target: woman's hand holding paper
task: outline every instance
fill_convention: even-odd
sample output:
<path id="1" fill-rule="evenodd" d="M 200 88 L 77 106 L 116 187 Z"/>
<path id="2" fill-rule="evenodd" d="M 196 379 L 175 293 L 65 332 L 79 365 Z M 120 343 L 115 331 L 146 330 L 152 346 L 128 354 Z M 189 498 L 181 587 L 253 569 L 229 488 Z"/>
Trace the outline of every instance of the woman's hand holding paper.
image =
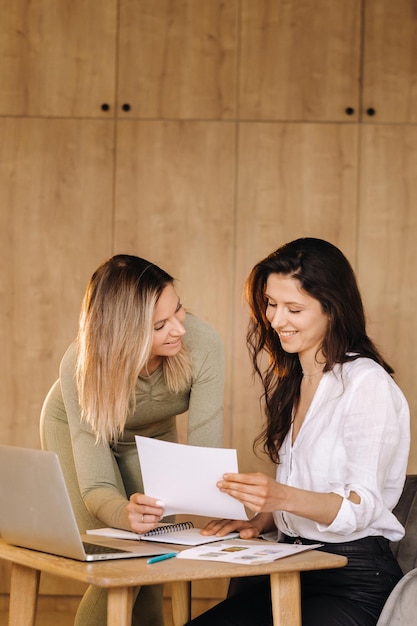
<path id="1" fill-rule="evenodd" d="M 134 532 L 140 533 L 144 533 L 157 527 L 164 514 L 164 503 L 159 500 L 140 493 L 134 493 L 130 498 L 129 504 L 127 506 L 128 516 L 131 527 Z"/>

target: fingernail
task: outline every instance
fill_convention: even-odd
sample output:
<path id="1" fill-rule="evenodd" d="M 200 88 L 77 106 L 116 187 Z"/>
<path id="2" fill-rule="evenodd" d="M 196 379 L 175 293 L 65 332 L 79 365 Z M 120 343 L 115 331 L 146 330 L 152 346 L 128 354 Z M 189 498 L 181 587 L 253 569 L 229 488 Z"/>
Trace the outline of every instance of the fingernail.
<path id="1" fill-rule="evenodd" d="M 155 504 L 157 505 L 155 506 L 164 507 L 165 507 L 165 506 L 164 502 L 163 502 L 159 500 L 157 500 Z"/>

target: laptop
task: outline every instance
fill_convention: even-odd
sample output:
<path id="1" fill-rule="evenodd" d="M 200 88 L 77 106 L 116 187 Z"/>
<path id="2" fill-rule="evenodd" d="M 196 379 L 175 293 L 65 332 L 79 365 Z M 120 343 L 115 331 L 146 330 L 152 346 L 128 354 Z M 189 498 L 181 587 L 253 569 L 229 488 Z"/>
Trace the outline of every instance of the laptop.
<path id="1" fill-rule="evenodd" d="M 168 553 L 166 547 L 150 544 L 136 540 L 104 539 L 98 537 L 93 539 L 91 535 L 80 535 L 64 478 L 58 457 L 54 452 L 28 448 L 0 445 L 0 536 L 6 543 L 81 561 L 91 561 L 153 556 Z"/>

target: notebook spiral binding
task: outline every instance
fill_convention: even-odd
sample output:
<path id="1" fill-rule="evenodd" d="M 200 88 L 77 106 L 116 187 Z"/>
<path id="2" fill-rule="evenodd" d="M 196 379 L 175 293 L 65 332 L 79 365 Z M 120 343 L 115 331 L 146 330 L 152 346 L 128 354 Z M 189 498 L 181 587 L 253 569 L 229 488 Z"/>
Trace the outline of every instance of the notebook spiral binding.
<path id="1" fill-rule="evenodd" d="M 171 533 L 193 528 L 194 524 L 190 521 L 185 522 L 175 523 L 163 525 L 151 530 L 144 533 L 144 536 L 152 536 Z"/>

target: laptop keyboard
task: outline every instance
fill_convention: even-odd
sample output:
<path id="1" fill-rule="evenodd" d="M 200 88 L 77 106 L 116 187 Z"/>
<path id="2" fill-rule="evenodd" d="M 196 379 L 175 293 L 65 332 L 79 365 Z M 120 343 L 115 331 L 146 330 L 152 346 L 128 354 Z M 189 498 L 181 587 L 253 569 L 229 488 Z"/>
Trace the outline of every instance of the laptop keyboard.
<path id="1" fill-rule="evenodd" d="M 120 549 L 102 545 L 89 543 L 84 541 L 83 544 L 86 554 L 90 555 L 99 554 L 121 553 L 128 552 L 127 550 Z"/>

